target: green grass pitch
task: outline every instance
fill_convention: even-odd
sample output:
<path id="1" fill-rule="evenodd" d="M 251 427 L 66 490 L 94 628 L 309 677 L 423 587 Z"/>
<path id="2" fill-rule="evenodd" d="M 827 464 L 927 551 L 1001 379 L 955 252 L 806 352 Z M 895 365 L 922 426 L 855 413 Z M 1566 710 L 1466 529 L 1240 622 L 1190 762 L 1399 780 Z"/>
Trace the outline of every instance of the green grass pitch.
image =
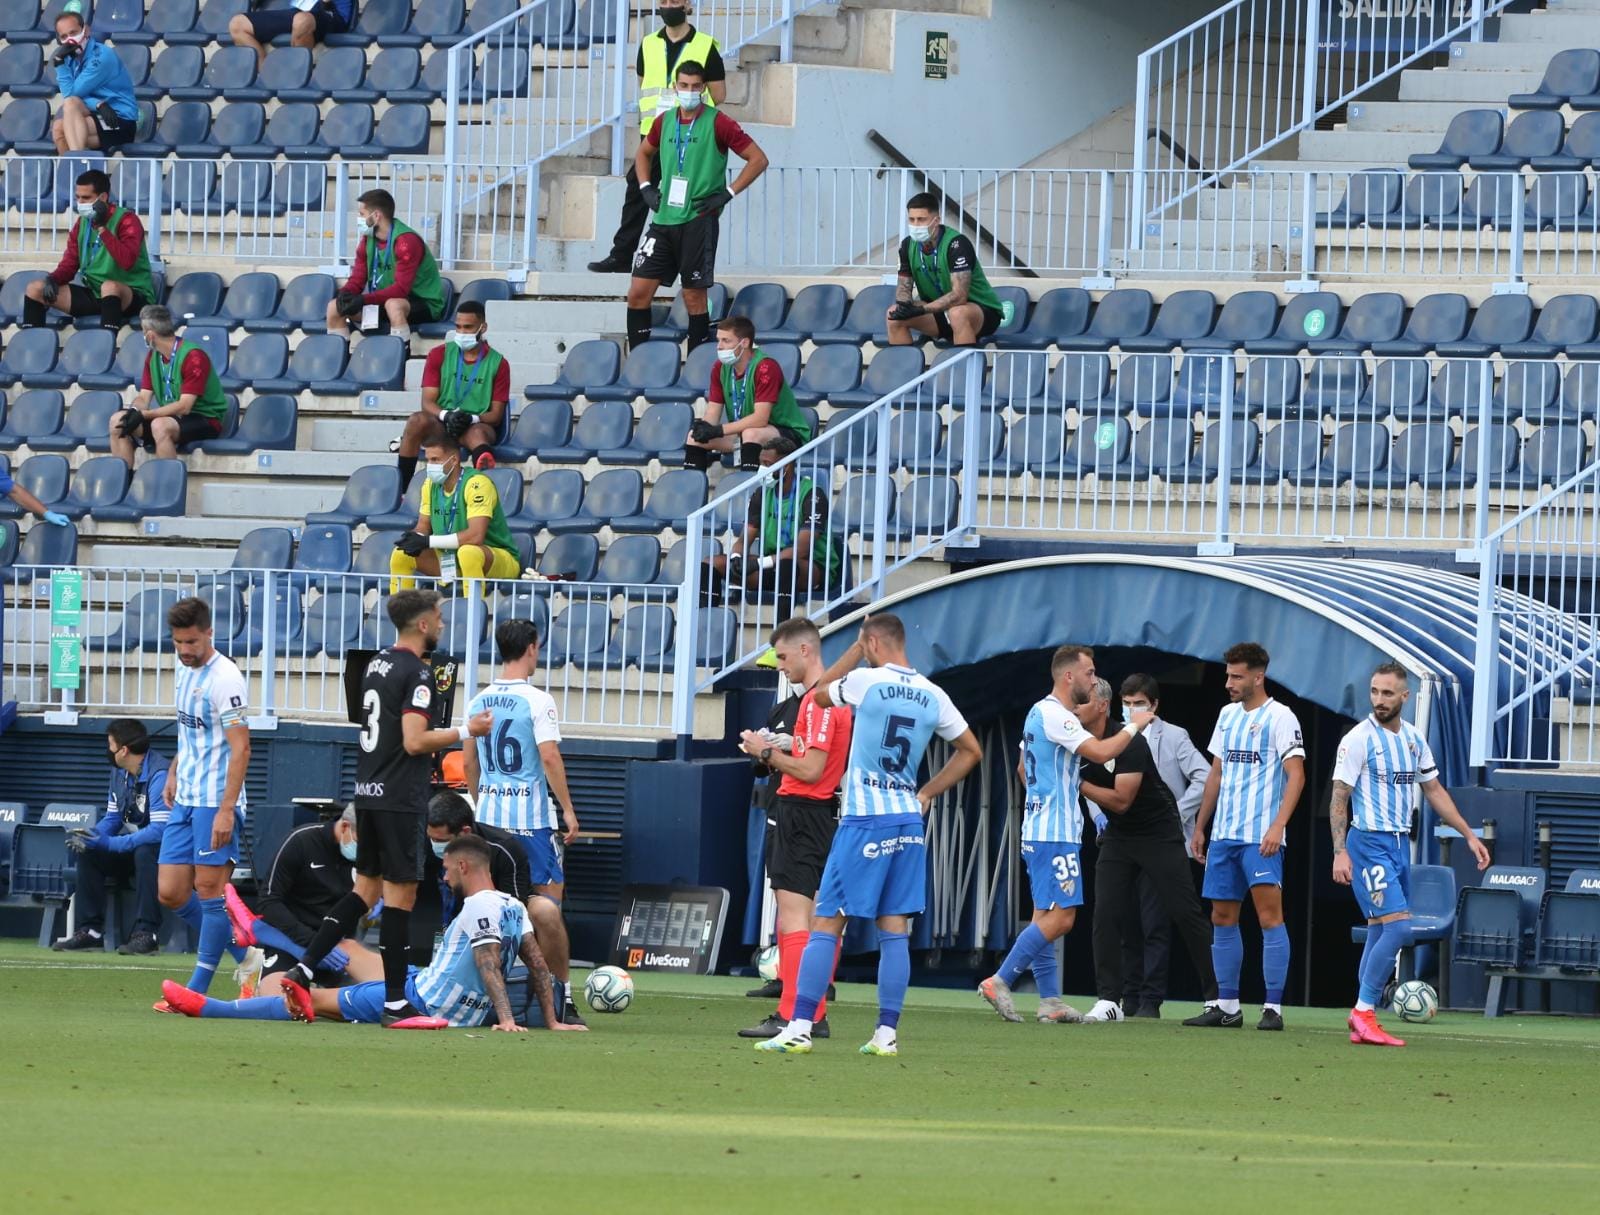
<path id="1" fill-rule="evenodd" d="M 386 1033 L 372 1027 L 195 1021 L 150 1012 L 162 977 L 187 977 L 183 958 L 63 957 L 12 941 L 0 947 L 0 1179 L 9 1211 L 425 1212 L 574 1210 L 791 1212 L 1018 1211 L 1350 1212 L 1354 1210 L 1570 1212 L 1593 1209 L 1600 1183 L 1600 1027 L 1589 1021 L 1448 1015 L 1421 1027 L 1385 1019 L 1412 1042 L 1403 1052 L 1350 1046 L 1338 1010 L 1287 1009 L 1288 1032 L 1183 1030 L 1184 1005 L 1168 1005 L 1168 1020 L 1102 1026 L 1005 1025 L 972 993 L 912 989 L 896 1060 L 858 1056 L 874 1020 L 871 988 L 845 986 L 831 1018 L 835 1034 L 808 1057 L 759 1056 L 732 1032 L 769 1011 L 741 994 L 748 981 L 639 975 L 635 1005 L 621 1016 L 592 1015 L 590 1034 Z M 216 994 L 234 994 L 225 973 Z"/>

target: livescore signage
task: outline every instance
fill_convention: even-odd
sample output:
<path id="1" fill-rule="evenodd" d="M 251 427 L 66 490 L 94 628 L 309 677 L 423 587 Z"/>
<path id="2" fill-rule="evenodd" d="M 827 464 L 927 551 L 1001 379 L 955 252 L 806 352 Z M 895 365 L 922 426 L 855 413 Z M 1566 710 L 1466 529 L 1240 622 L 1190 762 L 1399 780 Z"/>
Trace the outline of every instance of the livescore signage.
<path id="1" fill-rule="evenodd" d="M 633 971 L 659 971 L 682 974 L 710 974 L 714 968 L 720 948 L 730 893 L 724 888 L 659 885 L 631 885 L 624 888 L 619 903 L 610 958 L 611 963 Z"/>

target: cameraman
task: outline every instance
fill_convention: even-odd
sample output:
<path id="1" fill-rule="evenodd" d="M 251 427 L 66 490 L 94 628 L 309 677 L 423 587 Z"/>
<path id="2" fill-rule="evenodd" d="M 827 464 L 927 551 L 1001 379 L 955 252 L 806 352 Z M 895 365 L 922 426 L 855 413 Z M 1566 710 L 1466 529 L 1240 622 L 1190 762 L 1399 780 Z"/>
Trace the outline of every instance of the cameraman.
<path id="1" fill-rule="evenodd" d="M 178 339 L 172 314 L 165 306 L 153 305 L 140 310 L 140 324 L 149 349 L 143 369 L 141 387 L 131 406 L 111 416 L 109 430 L 111 451 L 133 468 L 136 442 L 141 441 L 160 458 L 177 458 L 179 445 L 220 437 L 229 406 L 209 356 L 199 347 Z"/>
<path id="2" fill-rule="evenodd" d="M 118 329 L 146 306 L 155 302 L 156 290 L 149 261 L 142 220 L 130 210 L 110 202 L 110 179 L 105 172 L 90 168 L 77 177 L 74 190 L 74 204 L 78 217 L 71 228 L 60 263 L 46 277 L 27 284 L 21 321 L 25 327 L 43 326 L 50 307 L 75 317 L 98 316 L 106 329 Z"/>
<path id="3" fill-rule="evenodd" d="M 139 115 L 132 80 L 118 55 L 104 44 L 92 38 L 84 20 L 81 0 L 70 0 L 55 20 L 54 27 L 59 46 L 51 57 L 63 103 L 51 131 L 58 153 L 92 150 L 107 151 L 135 140 Z"/>
<path id="4" fill-rule="evenodd" d="M 113 770 L 105 814 L 94 828 L 70 832 L 67 846 L 77 854 L 78 879 L 75 896 L 76 928 L 72 935 L 57 940 L 51 947 L 57 951 L 102 950 L 108 880 L 134 878 L 136 912 L 131 936 L 116 952 L 126 955 L 146 955 L 158 952 L 157 932 L 161 918 L 157 877 L 160 845 L 170 810 L 163 796 L 170 761 L 152 751 L 146 727 L 135 719 L 115 719 L 107 725 L 108 758 Z"/>
<path id="5" fill-rule="evenodd" d="M 504 438 L 509 414 L 510 368 L 503 355 L 487 344 L 484 306 L 468 300 L 456 307 L 455 328 L 446 342 L 434 347 L 426 357 L 422 380 L 422 409 L 410 415 L 396 449 L 402 489 L 409 486 L 415 472 L 424 434 L 437 419 L 450 437 L 467 450 L 470 462 L 479 470 L 495 467 L 491 446 Z"/>

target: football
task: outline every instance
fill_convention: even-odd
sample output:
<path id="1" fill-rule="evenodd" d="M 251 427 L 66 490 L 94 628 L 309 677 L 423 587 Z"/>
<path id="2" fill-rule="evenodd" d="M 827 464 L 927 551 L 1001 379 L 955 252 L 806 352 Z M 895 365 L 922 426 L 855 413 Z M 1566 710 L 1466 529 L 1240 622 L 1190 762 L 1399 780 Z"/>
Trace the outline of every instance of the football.
<path id="1" fill-rule="evenodd" d="M 779 951 L 775 945 L 770 945 L 759 951 L 756 960 L 756 968 L 761 979 L 768 982 L 775 980 L 779 975 Z"/>
<path id="2" fill-rule="evenodd" d="M 1394 1011 L 1406 1022 L 1425 1022 L 1432 1019 L 1437 1012 L 1438 1002 L 1435 990 L 1427 983 L 1417 980 L 1401 983 L 1395 990 L 1392 1006 Z"/>
<path id="3" fill-rule="evenodd" d="M 634 987 L 632 979 L 628 972 L 620 967 L 607 965 L 595 969 L 587 978 L 584 988 L 584 997 L 589 1007 L 597 1012 L 620 1013 L 629 1007 L 633 999 Z"/>

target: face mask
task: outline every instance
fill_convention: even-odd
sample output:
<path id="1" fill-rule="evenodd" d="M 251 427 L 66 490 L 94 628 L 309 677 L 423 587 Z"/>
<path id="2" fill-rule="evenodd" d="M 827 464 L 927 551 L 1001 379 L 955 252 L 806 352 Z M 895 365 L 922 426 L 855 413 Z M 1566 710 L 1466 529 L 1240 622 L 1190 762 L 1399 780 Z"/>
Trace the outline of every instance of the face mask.
<path id="1" fill-rule="evenodd" d="M 716 356 L 719 362 L 724 365 L 731 365 L 737 362 L 739 357 L 739 350 L 736 348 L 719 348 L 716 352 Z"/>
<path id="2" fill-rule="evenodd" d="M 110 766 L 114 768 L 119 767 L 116 752 L 108 751 L 107 755 Z"/>
<path id="3" fill-rule="evenodd" d="M 430 846 L 434 855 L 438 858 L 443 859 L 448 843 L 446 842 L 435 841 L 430 839 Z"/>
<path id="4" fill-rule="evenodd" d="M 664 7 L 658 10 L 658 16 L 665 26 L 676 28 L 687 22 L 687 12 L 681 7 L 668 8 Z"/>
<path id="5" fill-rule="evenodd" d="M 459 347 L 465 350 L 474 349 L 481 338 L 477 332 L 452 331 L 451 340 Z"/>
<path id="6" fill-rule="evenodd" d="M 700 90 L 677 90 L 677 99 L 680 107 L 685 110 L 696 110 L 701 104 L 702 94 Z"/>
<path id="7" fill-rule="evenodd" d="M 355 222 L 356 233 L 361 236 L 365 236 L 371 233 L 373 229 L 373 225 L 365 218 L 358 216 Z"/>
<path id="8" fill-rule="evenodd" d="M 932 232 L 931 226 L 917 225 L 909 225 L 908 230 L 911 239 L 919 243 L 925 243 L 930 239 Z"/>
<path id="9" fill-rule="evenodd" d="M 357 843 L 353 841 L 339 843 L 339 850 L 342 857 L 348 862 L 355 862 L 357 853 Z"/>
<path id="10" fill-rule="evenodd" d="M 446 476 L 446 469 L 444 464 L 431 462 L 426 465 L 425 476 L 428 481 L 435 484 L 442 484 Z"/>
<path id="11" fill-rule="evenodd" d="M 92 201 L 87 203 L 81 202 L 76 203 L 76 210 L 78 215 L 86 218 L 94 214 L 96 207 L 96 203 Z"/>

